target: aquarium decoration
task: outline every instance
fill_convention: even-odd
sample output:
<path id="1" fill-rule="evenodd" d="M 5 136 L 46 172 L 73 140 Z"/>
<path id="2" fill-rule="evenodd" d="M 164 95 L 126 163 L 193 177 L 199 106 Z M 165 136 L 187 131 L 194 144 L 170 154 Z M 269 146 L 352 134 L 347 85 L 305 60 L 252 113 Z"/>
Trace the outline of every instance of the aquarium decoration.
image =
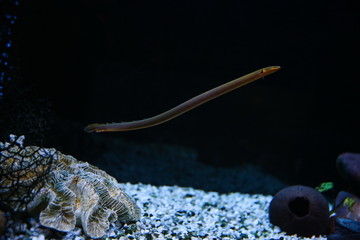
<path id="1" fill-rule="evenodd" d="M 15 211 L 25 211 L 39 216 L 40 224 L 63 232 L 71 231 L 77 225 L 81 225 L 86 235 L 92 238 L 98 238 L 104 236 L 111 222 L 119 220 L 126 221 L 134 221 L 140 218 L 140 209 L 129 195 L 117 186 L 117 181 L 105 172 L 85 162 L 79 161 L 69 155 L 65 155 L 53 148 L 44 148 L 36 146 L 24 146 L 24 138 L 11 135 L 9 142 L 0 143 L 0 163 L 1 167 L 0 178 L 0 200 L 9 206 Z"/>
<path id="2" fill-rule="evenodd" d="M 278 192 L 271 201 L 269 208 L 269 218 L 271 223 L 281 228 L 281 230 L 286 232 L 291 235 L 296 234 L 300 236 L 309 237 L 316 235 L 322 235 L 327 233 L 330 220 L 329 206 L 327 200 L 320 192 L 310 187 L 299 185 L 287 187 Z"/>
<path id="3" fill-rule="evenodd" d="M 279 227 L 288 234 L 296 234 L 300 236 L 311 237 L 309 236 L 328 234 L 328 240 L 355 240 L 360 239 L 360 194 L 359 190 L 360 182 L 360 153 L 344 153 L 339 155 L 336 161 L 337 167 L 340 174 L 349 184 L 349 191 L 340 191 L 337 195 L 331 211 L 329 213 L 328 204 L 325 198 L 321 193 L 332 189 L 334 185 L 331 181 L 320 184 L 316 189 L 300 185 L 287 187 L 279 191 L 272 200 L 269 207 L 269 218 L 271 223 Z"/>
<path id="4" fill-rule="evenodd" d="M 12 40 L 13 26 L 16 20 L 17 20 L 17 16 L 16 11 L 20 3 L 18 0 L 1 0 L 0 3 L 0 99 L 2 99 L 4 92 L 3 93 L 4 84 L 12 79 L 12 75 L 11 72 L 15 69 L 10 60 L 10 56 L 11 52 L 10 52 L 12 45 Z"/>

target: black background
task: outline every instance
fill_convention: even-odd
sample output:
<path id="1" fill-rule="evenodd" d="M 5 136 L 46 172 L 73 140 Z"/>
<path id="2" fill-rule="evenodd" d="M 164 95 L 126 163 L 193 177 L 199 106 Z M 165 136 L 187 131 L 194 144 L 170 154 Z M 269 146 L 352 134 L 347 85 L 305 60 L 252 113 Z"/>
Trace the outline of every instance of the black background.
<path id="1" fill-rule="evenodd" d="M 172 121 L 157 127 L 138 131 L 106 134 L 112 138 L 121 138 L 138 142 L 154 142 L 175 144 L 196 149 L 202 162 L 216 166 L 233 167 L 248 163 L 259 165 L 267 172 L 290 184 L 307 184 L 314 186 L 323 181 L 339 181 L 334 161 L 341 152 L 360 152 L 359 137 L 360 130 L 358 113 L 360 84 L 358 74 L 359 21 L 355 1 L 308 0 L 298 1 L 266 1 L 262 0 L 242 1 L 183 1 L 51 0 L 23 1 L 15 32 L 14 47 L 20 60 L 20 70 L 25 81 L 35 89 L 38 96 L 48 99 L 52 104 L 57 120 L 54 129 L 61 129 L 62 136 L 53 135 L 52 145 L 69 154 L 79 155 L 76 150 L 84 150 L 80 141 L 76 147 L 68 143 L 68 138 L 77 134 L 89 136 L 81 131 L 83 127 L 92 122 L 116 122 L 146 118 L 166 110 L 204 91 L 262 67 L 279 65 L 283 68 L 276 73 L 211 102 Z M 74 123 L 78 128 L 68 128 L 68 121 Z"/>

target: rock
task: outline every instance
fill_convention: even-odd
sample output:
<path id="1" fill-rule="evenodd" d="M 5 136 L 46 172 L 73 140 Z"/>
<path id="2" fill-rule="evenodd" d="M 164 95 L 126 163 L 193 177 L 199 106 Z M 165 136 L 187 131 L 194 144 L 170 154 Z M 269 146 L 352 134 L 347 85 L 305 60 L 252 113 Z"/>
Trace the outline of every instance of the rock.
<path id="1" fill-rule="evenodd" d="M 332 234 L 328 236 L 328 240 L 359 240 L 360 238 L 360 222 L 349 219 L 341 218 L 336 218 L 335 223 L 335 232 Z"/>
<path id="2" fill-rule="evenodd" d="M 341 191 L 337 196 L 334 205 L 336 209 L 335 214 L 336 212 L 336 218 L 344 218 L 351 219 L 356 221 L 360 221 L 360 198 L 355 195 L 352 194 L 344 191 Z"/>
<path id="3" fill-rule="evenodd" d="M 356 189 L 360 189 L 360 154 L 354 153 L 344 153 L 340 155 L 339 155 L 336 163 L 338 168 L 339 172 L 344 179 L 349 182 L 350 185 Z"/>
<path id="4" fill-rule="evenodd" d="M 275 225 L 279 226 L 281 230 L 286 232 L 290 235 L 294 234 L 298 234 L 299 236 L 310 237 L 314 235 L 319 235 L 326 234 L 329 226 L 329 210 L 328 203 L 324 196 L 321 193 L 314 189 L 306 186 L 297 185 L 284 188 L 275 195 L 270 204 L 269 213 L 270 222 Z"/>

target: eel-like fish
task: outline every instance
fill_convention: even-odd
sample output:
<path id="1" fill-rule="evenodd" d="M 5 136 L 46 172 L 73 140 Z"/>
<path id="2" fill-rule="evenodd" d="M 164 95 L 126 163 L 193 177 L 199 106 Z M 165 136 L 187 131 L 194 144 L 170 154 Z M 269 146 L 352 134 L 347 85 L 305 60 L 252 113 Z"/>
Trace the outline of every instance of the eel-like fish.
<path id="1" fill-rule="evenodd" d="M 281 68 L 278 66 L 269 66 L 271 67 L 266 67 L 253 72 L 231 81 L 198 95 L 167 111 L 155 116 L 141 120 L 132 121 L 128 122 L 112 123 L 98 124 L 99 123 L 90 124 L 83 129 L 87 132 L 106 132 L 127 131 L 140 129 L 155 126 L 170 120 L 188 111 L 213 99 L 229 92 L 249 83 L 273 73 L 279 70 Z"/>

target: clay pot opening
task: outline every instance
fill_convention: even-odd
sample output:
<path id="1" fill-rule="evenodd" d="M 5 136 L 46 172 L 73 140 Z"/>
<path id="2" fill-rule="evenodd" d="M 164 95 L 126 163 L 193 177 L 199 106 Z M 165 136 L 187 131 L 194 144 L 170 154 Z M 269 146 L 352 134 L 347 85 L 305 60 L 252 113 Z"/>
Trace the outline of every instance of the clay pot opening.
<path id="1" fill-rule="evenodd" d="M 309 200 L 303 197 L 297 197 L 288 203 L 290 211 L 293 213 L 298 217 L 303 217 L 309 214 Z"/>

